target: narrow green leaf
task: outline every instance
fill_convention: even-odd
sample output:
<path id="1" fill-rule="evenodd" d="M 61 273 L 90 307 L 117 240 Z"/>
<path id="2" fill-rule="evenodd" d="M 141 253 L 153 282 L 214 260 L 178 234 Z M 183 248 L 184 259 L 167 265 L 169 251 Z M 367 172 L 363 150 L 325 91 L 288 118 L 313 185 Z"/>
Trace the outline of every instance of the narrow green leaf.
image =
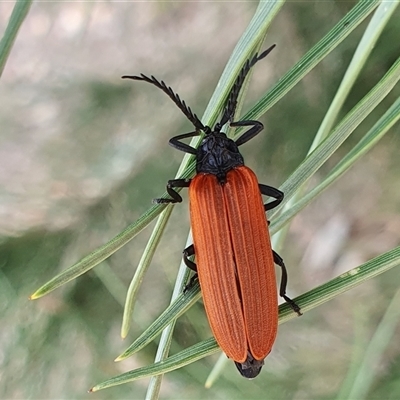
<path id="1" fill-rule="evenodd" d="M 142 378 L 157 375 L 175 370 L 200 359 L 208 355 L 215 353 L 219 351 L 219 347 L 217 346 L 214 338 L 209 339 L 199 343 L 184 350 L 176 355 L 170 357 L 158 363 L 122 374 L 97 385 L 90 389 L 90 392 L 93 392 Z"/>
<path id="2" fill-rule="evenodd" d="M 121 337 L 125 338 L 129 332 L 132 315 L 133 310 L 137 295 L 145 273 L 150 265 L 156 249 L 160 241 L 169 218 L 172 211 L 172 207 L 169 207 L 159 216 L 156 225 L 153 230 L 139 263 L 129 287 L 128 290 L 125 302 L 121 331 Z"/>
<path id="3" fill-rule="evenodd" d="M 248 113 L 243 116 L 241 120 L 252 120 L 257 119 L 274 105 L 286 94 L 309 72 L 324 58 L 342 42 L 379 4 L 381 0 L 360 0 L 352 10 L 343 18 L 314 46 L 280 79 L 274 87 L 266 93 L 266 94 Z M 236 131 L 239 135 L 240 130 Z"/>
<path id="4" fill-rule="evenodd" d="M 392 3 L 388 6 L 387 3 L 380 3 L 371 20 L 360 41 L 334 98 L 316 134 L 307 154 L 308 155 L 319 146 L 322 141 L 326 138 L 331 131 L 333 124 L 337 117 L 347 96 L 354 84 L 358 76 L 380 35 L 393 13 L 397 7 L 398 3 Z M 294 196 L 285 204 L 280 213 L 293 211 L 293 205 L 300 199 L 304 198 L 304 193 L 306 189 L 306 185 L 303 186 L 297 190 Z M 272 237 L 272 243 L 274 247 L 279 249 L 282 246 L 290 225 L 287 225 Z"/>
<path id="5" fill-rule="evenodd" d="M 360 284 L 387 271 L 392 268 L 400 265 L 400 246 L 399 246 L 369 261 L 300 296 L 295 299 L 296 303 L 301 307 L 303 313 L 308 311 L 322 304 Z M 219 348 L 214 339 L 211 338 L 186 349 L 172 356 L 165 360 L 155 364 L 124 373 L 99 384 L 93 387 L 90 391 L 96 391 L 150 376 L 161 374 L 180 368 L 218 351 Z M 290 306 L 285 303 L 279 306 L 279 323 L 283 323 L 298 316 L 293 311 Z"/>
<path id="6" fill-rule="evenodd" d="M 19 30 L 25 18 L 29 11 L 30 7 L 32 3 L 32 0 L 18 0 L 15 4 L 7 26 L 4 35 L 0 41 L 0 76 L 2 75 L 5 65 L 14 42 L 17 36 Z"/>
<path id="7" fill-rule="evenodd" d="M 308 156 L 284 183 L 280 188 L 285 194 L 285 198 L 279 207 L 270 213 L 271 216 L 275 215 L 278 211 L 294 194 L 323 164 L 374 109 L 386 96 L 390 92 L 400 79 L 400 57 L 381 80 L 346 116 L 326 139 Z"/>
<path id="8" fill-rule="evenodd" d="M 353 307 L 353 317 L 352 321 L 353 329 L 353 345 L 351 349 L 351 358 L 348 367 L 347 375 L 341 384 L 340 390 L 336 394 L 336 400 L 348 399 L 348 394 L 358 370 L 366 349 L 370 340 L 370 335 L 367 321 L 369 318 L 368 312 L 369 304 L 358 304 Z"/>
<path id="9" fill-rule="evenodd" d="M 185 312 L 195 303 L 196 303 L 201 296 L 200 287 L 197 281 L 194 286 L 184 293 L 181 293 L 151 325 L 148 329 L 139 336 L 115 361 L 120 361 L 129 357 L 136 352 L 137 352 L 151 342 L 160 334 L 163 329 Z"/>
<path id="10" fill-rule="evenodd" d="M 364 357 L 359 367 L 358 372 L 352 381 L 352 388 L 346 398 L 351 399 L 367 399 L 368 392 L 373 384 L 378 371 L 378 367 L 381 363 L 384 352 L 388 347 L 392 340 L 400 320 L 400 310 L 399 306 L 400 300 L 400 289 L 395 294 L 375 332 L 373 336 L 369 341 L 367 348 L 365 350 Z"/>
<path id="11" fill-rule="evenodd" d="M 296 302 L 301 308 L 304 313 L 334 298 L 358 285 L 383 273 L 391 269 L 400 265 L 400 246 L 399 246 L 368 261 L 357 267 L 352 269 L 308 292 L 296 298 Z M 279 320 L 282 323 L 294 318 L 296 316 L 288 305 L 283 304 Z"/>
<path id="12" fill-rule="evenodd" d="M 278 231 L 292 218 L 328 187 L 337 180 L 354 165 L 356 161 L 370 150 L 393 126 L 400 118 L 400 97 L 395 102 L 349 153 L 332 169 L 327 177 L 319 184 L 307 193 L 303 195 L 301 199 L 291 206 L 292 207 L 280 215 L 271 223 L 270 230 L 273 233 Z"/>
<path id="13" fill-rule="evenodd" d="M 169 351 L 171 344 L 176 320 L 173 320 L 163 331 L 160 340 L 154 362 L 159 362 L 168 357 Z M 170 303 L 171 304 L 182 294 L 183 288 L 188 282 L 191 273 L 182 260 L 178 273 Z M 150 400 L 157 399 L 160 391 L 163 375 L 158 375 L 151 378 L 147 390 L 145 399 Z M 189 235 L 188 242 L 192 243 L 191 235 Z"/>
<path id="14" fill-rule="evenodd" d="M 229 359 L 222 351 L 217 361 L 212 369 L 209 374 L 207 378 L 204 386 L 208 389 L 212 387 L 219 377 L 223 372 L 224 371 L 227 364 L 230 360 Z"/>
<path id="15" fill-rule="evenodd" d="M 382 2 L 376 10 L 368 25 L 348 67 L 335 96 L 321 124 L 310 149 L 310 153 L 318 146 L 320 142 L 328 136 L 345 100 L 359 75 L 382 32 L 399 4 L 399 2 Z"/>
<path id="16" fill-rule="evenodd" d="M 217 85 L 217 89 L 211 98 L 203 117 L 205 121 L 215 123 L 218 116 L 215 112 L 215 110 L 221 111 L 226 99 L 235 80 L 241 68 L 245 62 L 254 52 L 258 44 L 258 47 L 264 39 L 268 28 L 274 18 L 286 1 L 273 0 L 267 2 L 261 1 L 249 25 L 238 42 L 233 52 Z M 218 88 L 223 88 L 223 91 L 218 91 Z"/>
<path id="17" fill-rule="evenodd" d="M 154 205 L 134 223 L 130 225 L 123 231 L 107 243 L 96 250 L 75 264 L 52 279 L 40 288 L 30 296 L 31 300 L 37 299 L 45 295 L 66 283 L 85 273 L 117 251 L 133 238 L 150 223 L 155 216 L 161 213 L 166 206 L 164 205 Z"/>

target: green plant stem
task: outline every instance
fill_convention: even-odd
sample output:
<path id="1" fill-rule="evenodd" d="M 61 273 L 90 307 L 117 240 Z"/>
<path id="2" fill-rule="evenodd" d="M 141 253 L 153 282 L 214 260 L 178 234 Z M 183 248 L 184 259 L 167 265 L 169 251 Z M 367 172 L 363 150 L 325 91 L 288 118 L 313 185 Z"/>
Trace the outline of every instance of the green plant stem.
<path id="1" fill-rule="evenodd" d="M 32 0 L 18 0 L 15 4 L 7 26 L 4 35 L 0 41 L 0 77 L 1 77 L 9 55 L 12 47 L 16 39 L 19 30 L 25 18 L 29 11 L 30 7 L 32 3 Z"/>

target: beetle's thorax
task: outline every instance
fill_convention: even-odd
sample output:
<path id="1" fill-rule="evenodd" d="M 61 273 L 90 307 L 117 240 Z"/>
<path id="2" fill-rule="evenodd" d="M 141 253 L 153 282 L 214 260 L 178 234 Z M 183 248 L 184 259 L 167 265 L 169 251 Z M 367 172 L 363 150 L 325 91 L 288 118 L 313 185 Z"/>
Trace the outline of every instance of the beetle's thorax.
<path id="1" fill-rule="evenodd" d="M 226 182 L 226 174 L 231 170 L 237 167 L 244 165 L 244 161 L 235 142 L 227 137 L 225 133 L 213 130 L 207 134 L 198 148 L 197 153 L 197 160 L 196 169 L 197 173 L 206 173 L 215 175 L 220 183 L 223 184 Z"/>

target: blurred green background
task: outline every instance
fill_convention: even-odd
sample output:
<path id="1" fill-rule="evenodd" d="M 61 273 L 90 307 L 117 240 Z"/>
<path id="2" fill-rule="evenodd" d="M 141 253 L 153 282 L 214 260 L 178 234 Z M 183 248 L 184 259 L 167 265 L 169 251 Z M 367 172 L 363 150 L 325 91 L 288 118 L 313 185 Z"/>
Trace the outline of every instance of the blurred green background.
<path id="1" fill-rule="evenodd" d="M 118 364 L 112 362 L 167 306 L 189 228 L 187 203 L 175 208 L 166 234 L 143 283 L 130 336 L 122 342 L 119 334 L 125 293 L 151 230 L 147 229 L 96 269 L 41 299 L 30 303 L 28 296 L 49 279 L 116 235 L 149 208 L 151 199 L 163 193 L 166 181 L 174 175 L 183 155 L 166 144 L 171 136 L 191 130 L 190 124 L 166 96 L 149 85 L 119 79 L 122 74 L 153 74 L 169 83 L 200 117 L 232 50 L 253 15 L 257 4 L 252 2 L 172 2 L 125 3 L 101 2 L 69 3 L 34 3 L 23 25 L 1 79 L 0 212 L 0 399 L 142 399 L 146 391 L 147 379 L 88 395 L 89 387 L 112 376 L 152 362 L 157 344 Z M 213 388 L 204 390 L 204 382 L 218 356 L 209 357 L 165 376 L 160 397 L 166 399 L 336 399 L 356 353 L 361 355 L 400 282 L 395 269 L 280 327 L 278 339 L 260 377 L 253 381 L 242 380 L 231 362 Z M 348 173 L 293 220 L 285 246 L 279 250 L 289 269 L 289 294 L 292 298 L 399 244 L 399 125 Z M 257 173 L 260 182 L 278 187 L 305 155 L 366 26 L 366 21 L 283 99 L 262 118 L 266 130 L 242 149 L 245 160 Z M 287 2 L 272 25 L 266 45 L 277 43 L 277 48 L 255 69 L 246 104 L 248 108 L 355 4 L 351 1 Z M 344 115 L 381 77 L 399 55 L 400 13 L 397 9 L 345 105 Z M 400 345 L 395 339 L 378 363 L 368 399 L 398 399 L 400 395 Z M 171 354 L 211 335 L 201 302 L 177 322 Z M 313 179 L 323 176 L 376 120 L 367 120 Z M 0 2 L 0 26 L 3 33 L 14 4 Z M 382 103 L 381 112 L 400 94 L 399 87 Z"/>

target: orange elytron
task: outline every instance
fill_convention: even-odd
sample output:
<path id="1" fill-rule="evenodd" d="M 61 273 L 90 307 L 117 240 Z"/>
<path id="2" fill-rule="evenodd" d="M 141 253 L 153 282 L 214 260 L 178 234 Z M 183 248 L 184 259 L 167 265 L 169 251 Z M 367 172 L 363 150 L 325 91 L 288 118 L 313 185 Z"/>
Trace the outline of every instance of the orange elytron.
<path id="1" fill-rule="evenodd" d="M 190 198 L 190 211 L 198 274 L 206 310 L 215 338 L 228 357 L 239 363 L 245 363 L 249 352 L 255 360 L 263 360 L 270 351 L 277 334 L 278 310 L 274 264 L 264 209 L 256 176 L 249 168 L 242 166 L 228 172 L 226 185 L 219 185 L 215 176 L 210 174 L 199 174 L 192 181 L 189 188 Z"/>
<path id="2" fill-rule="evenodd" d="M 270 352 L 277 334 L 278 312 L 274 263 L 282 268 L 282 279 L 279 293 L 300 316 L 300 308 L 286 295 L 287 273 L 282 258 L 272 250 L 265 212 L 277 206 L 283 200 L 283 193 L 272 187 L 260 184 L 252 170 L 245 166 L 238 147 L 253 138 L 264 128 L 259 121 L 245 121 L 233 122 L 238 96 L 246 76 L 254 64 L 265 56 L 276 46 L 272 46 L 259 56 L 255 56 L 246 62 L 233 86 L 220 122 L 213 129 L 204 125 L 185 103 L 162 81 L 143 75 L 122 77 L 148 82 L 163 90 L 183 112 L 195 127 L 196 131 L 172 137 L 169 142 L 173 147 L 196 156 L 196 176 L 192 179 L 175 179 L 168 182 L 167 191 L 171 198 L 156 199 L 158 203 L 179 203 L 183 199 L 173 188 L 189 187 L 191 225 L 194 244 L 184 250 L 184 260 L 187 266 L 197 272 L 207 315 L 212 331 L 220 347 L 235 363 L 241 375 L 247 378 L 254 378 L 259 374 L 265 358 Z M 230 140 L 221 130 L 227 122 L 232 127 L 250 127 L 237 141 Z M 202 130 L 205 136 L 197 150 L 180 140 L 200 135 Z M 260 194 L 274 197 L 273 201 L 264 205 Z M 196 255 L 196 264 L 188 258 Z"/>

